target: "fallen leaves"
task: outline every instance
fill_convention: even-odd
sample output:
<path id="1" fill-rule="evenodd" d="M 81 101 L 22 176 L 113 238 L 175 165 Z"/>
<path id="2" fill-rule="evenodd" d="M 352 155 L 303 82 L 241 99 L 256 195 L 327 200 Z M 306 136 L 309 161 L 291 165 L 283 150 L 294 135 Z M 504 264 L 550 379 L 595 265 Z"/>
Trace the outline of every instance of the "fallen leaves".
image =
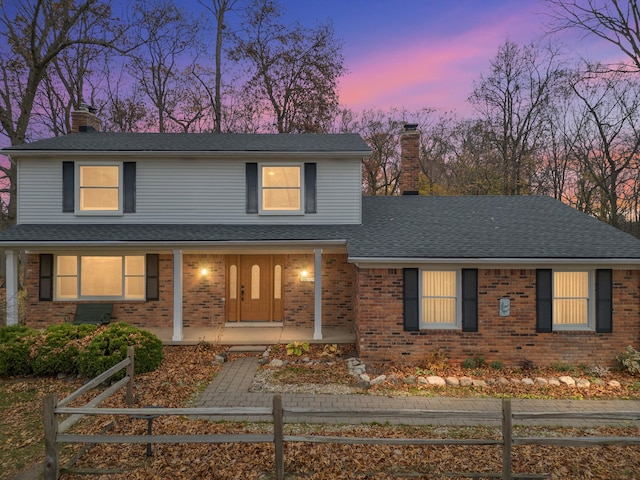
<path id="1" fill-rule="evenodd" d="M 288 480 L 434 478 L 446 472 L 500 472 L 502 453 L 500 446 L 386 446 L 285 443 L 285 473 Z M 73 467 L 98 470 L 121 470 L 123 473 L 105 473 L 91 477 L 106 480 L 205 479 L 223 480 L 274 479 L 274 446 L 268 443 L 253 444 L 154 444 L 152 458 L 146 458 L 146 444 L 96 445 L 81 456 Z M 640 447 L 563 447 L 517 446 L 513 451 L 514 473 L 548 473 L 552 479 L 640 479 Z M 201 346 L 165 347 L 163 363 L 157 371 L 136 377 L 135 388 L 136 406 L 157 405 L 176 407 L 187 406 L 212 379 L 220 367 L 212 359 L 220 348 Z M 17 439 L 18 432 L 25 432 L 24 420 L 29 410 L 40 412 L 43 397 L 48 393 L 57 392 L 60 398 L 79 386 L 79 381 L 44 379 L 28 379 L 2 383 L 2 427 L 12 435 L 10 442 L 3 437 L 0 452 L 25 444 L 24 451 L 35 444 L 40 448 L 28 460 L 42 460 L 41 424 L 36 423 L 37 433 Z M 500 438 L 500 429 L 486 427 L 437 427 L 366 425 L 327 425 L 287 424 L 285 435 L 357 436 L 361 437 Z M 272 433 L 271 423 L 214 422 L 166 416 L 153 420 L 153 432 L 159 434 L 205 434 Z M 139 419 L 101 416 L 85 418 L 73 432 L 94 434 L 111 425 L 108 434 L 146 434 L 147 422 Z M 631 426 L 624 428 L 603 427 L 584 429 L 540 427 L 517 427 L 518 436 L 640 436 L 640 429 Z M 331 378 L 349 381 L 337 363 L 325 366 Z M 124 393 L 118 393 L 102 406 L 124 407 Z M 63 448 L 63 466 L 80 447 Z M 17 472 L 15 466 L 4 463 L 0 479 Z M 66 474 L 64 479 L 84 480 L 86 476 Z M 313 371 L 313 381 L 321 381 L 320 371 Z M 4 403 L 8 391 L 14 401 Z M 79 405 L 87 401 L 86 397 L 73 404 Z"/>

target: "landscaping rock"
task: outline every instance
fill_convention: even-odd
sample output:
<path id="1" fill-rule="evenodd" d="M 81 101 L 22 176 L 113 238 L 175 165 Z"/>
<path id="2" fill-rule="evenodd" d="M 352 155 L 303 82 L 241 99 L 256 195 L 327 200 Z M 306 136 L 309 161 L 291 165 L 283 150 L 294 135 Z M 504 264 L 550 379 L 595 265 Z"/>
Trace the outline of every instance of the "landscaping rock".
<path id="1" fill-rule="evenodd" d="M 392 384 L 396 384 L 399 383 L 399 378 L 397 374 L 393 373 L 388 375 L 386 381 Z"/>
<path id="2" fill-rule="evenodd" d="M 450 376 L 451 377 L 447 377 L 445 381 L 447 385 L 452 386 L 459 386 L 460 384 L 460 380 L 459 382 L 458 378 Z"/>
<path id="3" fill-rule="evenodd" d="M 576 382 L 576 386 L 580 388 L 589 388 L 591 384 L 588 380 L 583 378 L 579 378 Z"/>
<path id="4" fill-rule="evenodd" d="M 423 376 L 419 376 L 417 379 L 417 383 L 421 385 L 425 385 L 428 384 L 428 380 L 424 377 Z"/>
<path id="5" fill-rule="evenodd" d="M 548 380 L 548 384 L 551 386 L 560 386 L 560 382 L 559 379 L 555 378 L 549 378 Z"/>
<path id="6" fill-rule="evenodd" d="M 472 382 L 472 386 L 477 387 L 487 387 L 487 383 L 483 380 L 477 379 L 473 379 Z"/>
<path id="7" fill-rule="evenodd" d="M 214 363 L 218 364 L 222 364 L 225 363 L 226 359 L 225 356 L 219 355 L 215 355 L 214 358 Z"/>
<path id="8" fill-rule="evenodd" d="M 523 378 L 521 381 L 522 384 L 529 385 L 534 385 L 534 381 L 530 378 Z"/>
<path id="9" fill-rule="evenodd" d="M 370 381 L 370 385 L 376 385 L 381 383 L 385 381 L 387 377 L 383 374 L 384 375 L 379 375 L 379 376 L 375 378 Z"/>
<path id="10" fill-rule="evenodd" d="M 496 381 L 497 384 L 503 386 L 509 385 L 510 382 L 504 377 L 499 377 Z"/>
<path id="11" fill-rule="evenodd" d="M 442 377 L 436 376 L 428 376 L 427 379 L 428 384 L 436 386 L 446 386 L 446 382 L 445 381 Z"/>
<path id="12" fill-rule="evenodd" d="M 371 380 L 369 376 L 365 373 L 359 375 L 358 379 L 369 384 Z"/>
<path id="13" fill-rule="evenodd" d="M 284 364 L 284 362 L 282 360 L 278 359 L 273 359 L 269 364 L 270 367 L 279 368 L 283 366 Z"/>
<path id="14" fill-rule="evenodd" d="M 562 376 L 558 378 L 558 379 L 560 383 L 570 387 L 572 387 L 576 386 L 576 382 L 575 381 L 572 377 L 568 376 Z"/>
<path id="15" fill-rule="evenodd" d="M 416 376 L 410 375 L 402 379 L 403 383 L 410 385 L 415 385 L 417 382 Z"/>
<path id="16" fill-rule="evenodd" d="M 547 379 L 540 377 L 536 377 L 535 379 L 535 383 L 538 385 L 543 386 L 547 386 L 549 382 L 548 381 Z"/>
<path id="17" fill-rule="evenodd" d="M 458 380 L 460 381 L 460 386 L 466 387 L 467 386 L 471 386 L 472 384 L 472 379 L 468 377 L 462 377 Z"/>
<path id="18" fill-rule="evenodd" d="M 603 380 L 599 378 L 596 378 L 592 383 L 594 386 L 601 387 L 607 384 L 606 383 L 604 380 Z"/>
<path id="19" fill-rule="evenodd" d="M 306 363 L 312 362 L 311 361 L 310 357 L 306 356 L 308 357 L 305 357 L 301 360 Z"/>
<path id="20" fill-rule="evenodd" d="M 616 380 L 612 380 L 608 382 L 608 385 L 613 388 L 621 388 L 621 383 Z"/>
<path id="21" fill-rule="evenodd" d="M 510 383 L 515 384 L 520 384 L 521 382 L 521 380 L 517 378 L 513 378 L 509 379 Z"/>

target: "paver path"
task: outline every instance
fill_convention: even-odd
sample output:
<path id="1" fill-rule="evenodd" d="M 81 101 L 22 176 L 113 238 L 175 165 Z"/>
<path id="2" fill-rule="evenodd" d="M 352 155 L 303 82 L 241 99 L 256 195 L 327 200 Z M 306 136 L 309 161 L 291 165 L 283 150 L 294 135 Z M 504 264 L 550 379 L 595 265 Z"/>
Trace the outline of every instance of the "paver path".
<path id="1" fill-rule="evenodd" d="M 493 398 L 459 398 L 443 397 L 356 395 L 296 394 L 282 393 L 283 408 L 330 409 L 344 411 L 391 410 L 438 410 L 462 412 L 486 412 L 493 415 L 501 410 L 501 400 Z M 243 357 L 225 363 L 213 381 L 202 394 L 197 404 L 200 407 L 271 407 L 274 393 L 249 393 L 250 386 L 259 366 L 257 357 Z M 512 412 L 637 412 L 640 419 L 640 400 L 560 400 L 512 399 Z M 382 417 L 372 412 L 372 416 L 364 421 L 369 423 L 373 422 L 416 425 L 422 424 L 467 426 L 476 425 L 500 425 L 496 420 L 469 420 L 461 415 L 438 419 L 423 419 L 411 417 Z M 351 418 L 347 415 L 316 417 L 301 415 L 287 415 L 287 422 L 334 423 L 362 423 L 362 418 Z M 614 423 L 604 420 L 571 420 L 563 421 L 557 418 L 550 420 L 536 419 L 535 424 L 563 425 L 580 427 Z M 272 417 L 238 417 L 230 416 L 223 419 L 231 421 L 257 420 L 270 421 Z M 640 421 L 636 420 L 633 424 L 640 427 Z M 516 422 L 526 424 L 525 419 Z"/>

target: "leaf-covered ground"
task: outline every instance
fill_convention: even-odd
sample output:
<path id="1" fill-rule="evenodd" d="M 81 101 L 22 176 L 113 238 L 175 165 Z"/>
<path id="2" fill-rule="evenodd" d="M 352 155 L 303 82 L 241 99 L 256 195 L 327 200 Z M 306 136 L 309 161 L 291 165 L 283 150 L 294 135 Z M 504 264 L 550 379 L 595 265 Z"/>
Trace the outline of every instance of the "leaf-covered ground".
<path id="1" fill-rule="evenodd" d="M 330 445 L 305 443 L 285 444 L 285 470 L 287 479 L 356 479 L 435 478 L 446 472 L 499 472 L 501 467 L 501 448 L 495 446 L 473 447 L 433 446 L 426 447 L 396 446 Z M 135 479 L 273 479 L 274 452 L 272 444 L 229 444 L 213 445 L 186 444 L 182 445 L 153 445 L 153 457 L 146 458 L 146 445 L 98 445 L 81 455 L 73 467 L 108 472 L 90 477 L 67 474 L 62 478 Z M 43 460 L 41 417 L 42 398 L 53 391 L 61 398 L 82 383 L 76 380 L 30 379 L 0 381 L 0 478 L 7 479 L 30 464 Z M 522 446 L 514 448 L 513 462 L 514 472 L 548 474 L 555 479 L 640 479 L 640 447 L 598 447 L 582 448 Z M 190 347 L 164 347 L 165 358 L 159 370 L 136 378 L 136 406 L 159 405 L 175 407 L 189 406 L 199 391 L 210 382 L 220 367 L 213 365 L 213 355 L 221 350 L 217 347 L 194 346 Z M 378 437 L 499 438 L 500 432 L 495 428 L 395 427 L 380 425 L 286 425 L 286 433 Z M 154 433 L 263 433 L 272 431 L 270 424 L 214 422 L 176 417 L 160 417 L 154 421 Z M 142 434 L 146 432 L 146 421 L 120 417 L 99 417 L 83 420 L 74 431 L 93 434 L 108 428 L 108 434 Z M 629 427 L 580 429 L 520 428 L 516 435 L 582 436 L 587 435 L 640 436 L 640 428 Z M 78 446 L 63 448 L 62 466 L 78 451 Z M 329 381 L 316 370 L 307 378 L 301 373 L 297 380 Z M 118 394 L 103 406 L 124 406 L 124 395 Z M 351 381 L 337 370 L 338 361 L 331 368 L 333 380 Z M 320 352 L 310 352 L 320 358 Z M 81 405 L 85 398 L 73 404 Z"/>

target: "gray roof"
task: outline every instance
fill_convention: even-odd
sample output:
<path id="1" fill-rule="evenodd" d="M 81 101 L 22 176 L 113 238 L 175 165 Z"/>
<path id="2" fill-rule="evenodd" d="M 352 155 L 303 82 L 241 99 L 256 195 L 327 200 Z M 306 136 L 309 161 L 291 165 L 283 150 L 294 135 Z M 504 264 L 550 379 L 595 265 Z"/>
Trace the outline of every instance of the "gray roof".
<path id="1" fill-rule="evenodd" d="M 494 196 L 458 197 L 403 196 L 399 197 L 363 197 L 363 225 L 116 225 L 112 224 L 36 225 L 18 225 L 0 233 L 0 248 L 10 246 L 51 245 L 52 250 L 57 245 L 97 242 L 101 243 L 176 244 L 230 242 L 302 242 L 346 240 L 350 259 L 354 260 L 461 259 L 522 259 L 567 259 L 574 260 L 601 259 L 640 260 L 640 240 L 548 197 L 516 197 Z"/>
<path id="2" fill-rule="evenodd" d="M 125 133 L 103 132 L 85 132 L 41 140 L 26 144 L 8 147 L 2 150 L 9 152 L 48 151 L 89 151 L 172 152 L 342 152 L 367 155 L 371 150 L 359 134 L 274 134 L 194 133 Z"/>

